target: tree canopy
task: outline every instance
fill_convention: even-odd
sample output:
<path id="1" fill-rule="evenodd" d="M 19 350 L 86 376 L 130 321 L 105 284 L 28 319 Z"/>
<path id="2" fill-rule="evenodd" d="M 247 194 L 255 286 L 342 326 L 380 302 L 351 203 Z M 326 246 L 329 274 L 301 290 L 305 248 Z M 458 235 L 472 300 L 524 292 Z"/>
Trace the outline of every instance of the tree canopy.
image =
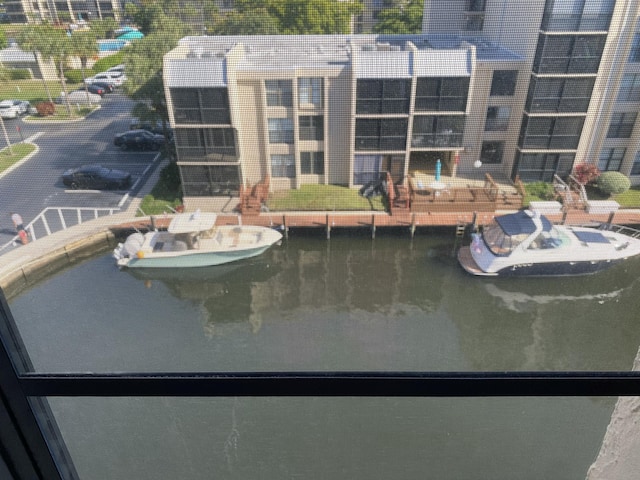
<path id="1" fill-rule="evenodd" d="M 362 10 L 362 5 L 359 0 L 236 0 L 234 11 L 218 17 L 216 22 L 211 27 L 212 33 L 221 34 L 321 34 L 350 33 L 351 17 Z"/>
<path id="2" fill-rule="evenodd" d="M 168 16 L 164 12 L 158 13 L 154 7 L 153 30 L 144 37 L 134 42 L 123 50 L 123 58 L 126 71 L 127 79 L 123 86 L 125 93 L 131 98 L 140 102 L 135 108 L 135 115 L 144 118 L 161 120 L 166 124 L 168 117 L 162 74 L 163 56 L 177 45 L 179 39 L 190 32 L 188 27 L 181 22 Z"/>
<path id="3" fill-rule="evenodd" d="M 378 15 L 378 20 L 373 29 L 374 33 L 395 34 L 409 34 L 422 32 L 422 21 L 424 5 L 424 0 L 410 0 L 406 1 L 397 1 L 393 7 L 382 9 Z"/>

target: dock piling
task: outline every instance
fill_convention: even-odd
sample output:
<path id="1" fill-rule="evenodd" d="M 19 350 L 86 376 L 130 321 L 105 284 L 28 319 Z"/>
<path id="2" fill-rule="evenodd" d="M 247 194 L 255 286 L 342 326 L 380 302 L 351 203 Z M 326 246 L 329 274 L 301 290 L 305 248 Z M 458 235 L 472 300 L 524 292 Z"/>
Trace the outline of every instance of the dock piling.
<path id="1" fill-rule="evenodd" d="M 411 215 L 411 219 L 410 234 L 412 239 L 413 239 L 416 229 L 416 215 L 414 211 Z"/>

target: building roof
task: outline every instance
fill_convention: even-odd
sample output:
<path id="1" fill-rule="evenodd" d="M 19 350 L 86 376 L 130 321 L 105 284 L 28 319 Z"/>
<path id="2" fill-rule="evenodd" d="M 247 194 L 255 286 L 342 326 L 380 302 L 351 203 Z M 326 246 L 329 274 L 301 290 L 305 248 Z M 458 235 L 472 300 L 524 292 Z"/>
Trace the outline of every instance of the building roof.
<path id="1" fill-rule="evenodd" d="M 35 58 L 34 54 L 30 52 L 26 52 L 22 50 L 19 47 L 15 46 L 13 47 L 9 47 L 5 49 L 0 50 L 0 62 L 6 63 L 19 62 L 35 62 Z"/>
<path id="2" fill-rule="evenodd" d="M 178 47 L 164 57 L 169 81 L 172 86 L 226 85 L 229 58 L 234 57 L 234 69 L 239 71 L 268 70 L 294 70 L 300 68 L 337 68 L 354 67 L 356 78 L 409 78 L 415 74 L 419 76 L 470 76 L 474 57 L 479 61 L 518 60 L 524 59 L 505 48 L 478 37 L 464 37 L 453 35 L 337 35 L 282 35 L 194 36 L 182 38 Z"/>

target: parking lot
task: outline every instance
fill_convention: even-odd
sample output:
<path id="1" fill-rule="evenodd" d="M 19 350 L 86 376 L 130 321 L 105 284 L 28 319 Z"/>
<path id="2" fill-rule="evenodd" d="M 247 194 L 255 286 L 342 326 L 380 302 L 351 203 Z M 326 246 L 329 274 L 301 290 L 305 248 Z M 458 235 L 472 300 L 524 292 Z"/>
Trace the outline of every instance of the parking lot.
<path id="1" fill-rule="evenodd" d="M 133 103 L 123 95 L 117 93 L 104 96 L 101 107 L 83 120 L 64 123 L 55 123 L 16 118 L 4 122 L 12 145 L 24 139 L 38 145 L 38 151 L 22 164 L 0 178 L 0 247 L 11 241 L 15 234 L 10 218 L 11 211 L 21 213 L 26 226 L 34 220 L 34 231 L 36 238 L 84 219 L 119 211 L 124 208 L 135 196 L 158 162 L 160 152 L 152 151 L 122 150 L 113 144 L 114 136 L 129 129 L 132 117 L 130 113 Z M 99 165 L 132 173 L 132 186 L 126 190 L 68 189 L 62 182 L 61 177 L 64 171 L 84 165 Z M 0 148 L 6 147 L 6 141 L 2 139 Z M 40 225 L 44 217 L 47 225 Z"/>

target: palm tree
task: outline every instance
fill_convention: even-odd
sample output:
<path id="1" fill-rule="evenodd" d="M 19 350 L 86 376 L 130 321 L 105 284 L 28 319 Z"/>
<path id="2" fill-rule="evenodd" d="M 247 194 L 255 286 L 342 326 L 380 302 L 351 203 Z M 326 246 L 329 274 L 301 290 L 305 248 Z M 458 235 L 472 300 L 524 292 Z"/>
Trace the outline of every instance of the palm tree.
<path id="1" fill-rule="evenodd" d="M 88 59 L 98 53 L 97 39 L 94 33 L 90 31 L 84 31 L 82 32 L 73 32 L 69 38 L 70 42 L 70 47 L 69 52 L 72 56 L 76 56 L 80 59 L 81 71 L 83 82 L 88 101 L 89 93 L 86 81 L 85 70 L 87 66 Z"/>
<path id="2" fill-rule="evenodd" d="M 64 99 L 64 103 L 68 113 L 70 117 L 72 114 L 71 106 L 68 99 L 68 95 L 64 72 L 65 65 L 70 55 L 71 49 L 71 44 L 70 37 L 64 30 L 56 28 L 50 27 L 49 26 L 47 36 L 48 34 L 49 45 L 45 53 L 51 58 L 53 58 L 59 69 L 60 81 L 62 87 Z"/>
<path id="3" fill-rule="evenodd" d="M 38 57 L 42 58 L 43 57 L 42 53 L 47 47 L 48 42 L 40 25 L 30 25 L 22 30 L 17 40 L 18 44 L 22 50 L 30 52 L 34 55 L 36 62 L 38 62 Z M 43 85 L 49 101 L 54 102 L 47 83 L 41 71 L 41 77 Z"/>

